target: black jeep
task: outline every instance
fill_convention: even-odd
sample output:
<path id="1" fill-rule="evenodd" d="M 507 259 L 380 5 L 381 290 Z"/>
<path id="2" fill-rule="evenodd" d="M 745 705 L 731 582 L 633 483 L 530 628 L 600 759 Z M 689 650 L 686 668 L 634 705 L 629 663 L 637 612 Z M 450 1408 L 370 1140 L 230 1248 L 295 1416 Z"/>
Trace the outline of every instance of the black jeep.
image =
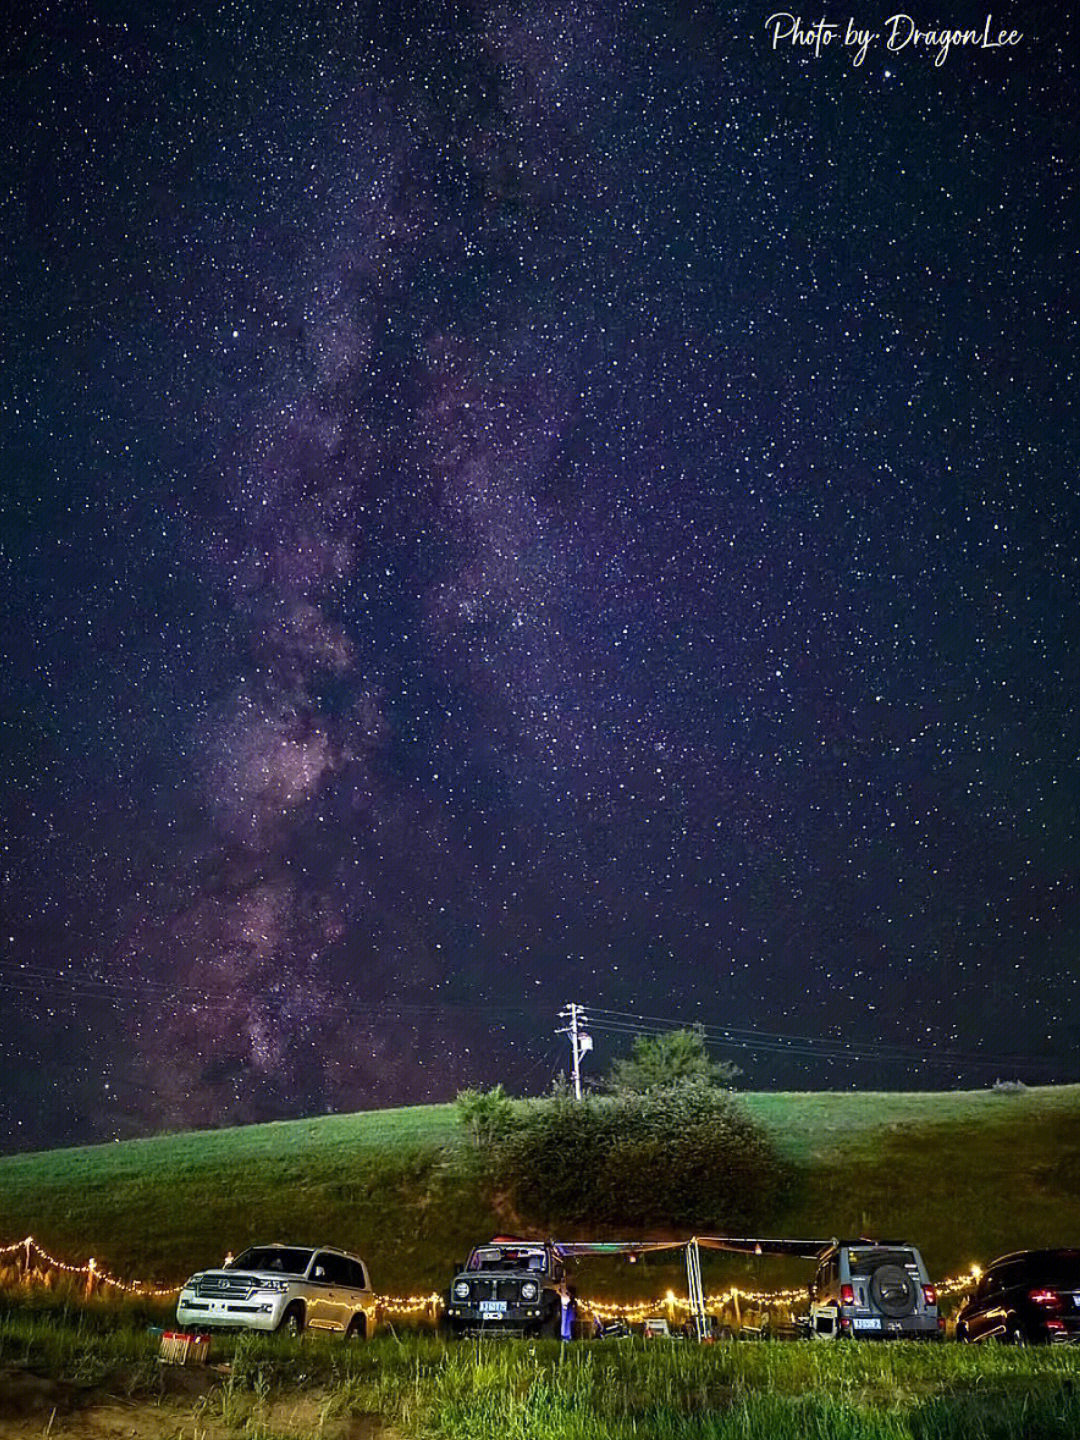
<path id="1" fill-rule="evenodd" d="M 525 1334 L 558 1338 L 561 1332 L 566 1280 L 564 1261 L 552 1243 L 498 1236 L 489 1243 L 475 1248 L 448 1288 L 443 1324 L 452 1335 L 477 1334 Z"/>

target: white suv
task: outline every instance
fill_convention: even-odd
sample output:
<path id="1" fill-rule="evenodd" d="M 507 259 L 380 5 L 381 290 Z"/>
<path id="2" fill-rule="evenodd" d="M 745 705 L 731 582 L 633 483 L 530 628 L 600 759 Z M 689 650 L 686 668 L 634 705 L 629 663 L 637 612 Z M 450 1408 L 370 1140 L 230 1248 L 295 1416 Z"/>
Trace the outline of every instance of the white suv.
<path id="1" fill-rule="evenodd" d="M 177 1324 L 198 1329 L 238 1328 L 298 1334 L 306 1328 L 342 1333 L 348 1338 L 365 1339 L 374 1331 L 376 1303 L 366 1267 L 359 1258 L 337 1249 L 289 1246 L 278 1243 L 250 1248 L 221 1268 L 197 1273 L 184 1284 L 177 1305 Z"/>

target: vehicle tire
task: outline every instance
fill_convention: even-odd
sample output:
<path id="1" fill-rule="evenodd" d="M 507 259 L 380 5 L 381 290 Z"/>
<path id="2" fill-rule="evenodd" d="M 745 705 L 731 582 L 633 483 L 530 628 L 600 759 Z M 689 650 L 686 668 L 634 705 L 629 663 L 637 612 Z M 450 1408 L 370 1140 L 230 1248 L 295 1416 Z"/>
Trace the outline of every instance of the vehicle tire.
<path id="1" fill-rule="evenodd" d="M 296 1302 L 288 1306 L 277 1328 L 277 1333 L 297 1337 L 302 1334 L 305 1327 L 305 1314 L 303 1304 Z"/>
<path id="2" fill-rule="evenodd" d="M 873 1273 L 870 1280 L 870 1296 L 875 1307 L 888 1318 L 898 1319 L 915 1313 L 918 1294 L 914 1280 L 902 1266 L 887 1263 L 879 1266 Z"/>
<path id="3" fill-rule="evenodd" d="M 354 1343 L 359 1343 L 367 1340 L 367 1323 L 366 1316 L 361 1313 L 352 1317 L 345 1332 L 344 1340 Z"/>
<path id="4" fill-rule="evenodd" d="M 1028 1340 L 1019 1321 L 1014 1319 L 1008 1326 L 1006 1336 L 1006 1343 L 1013 1346 L 1027 1346 Z"/>
<path id="5" fill-rule="evenodd" d="M 537 1333 L 541 1338 L 560 1339 L 562 1332 L 562 1314 L 560 1306 L 553 1306 L 546 1317 L 539 1324 Z"/>
<path id="6" fill-rule="evenodd" d="M 955 1340 L 959 1343 L 971 1343 L 969 1334 L 965 1324 L 962 1322 L 957 1324 L 955 1331 Z"/>

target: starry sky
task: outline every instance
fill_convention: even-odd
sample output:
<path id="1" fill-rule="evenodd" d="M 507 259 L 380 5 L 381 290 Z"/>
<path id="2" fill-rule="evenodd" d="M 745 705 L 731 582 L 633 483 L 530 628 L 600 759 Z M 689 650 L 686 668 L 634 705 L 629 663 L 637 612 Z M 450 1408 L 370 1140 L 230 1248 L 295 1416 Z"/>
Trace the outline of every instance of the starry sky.
<path id="1" fill-rule="evenodd" d="M 1017 4 L 991 14 L 1017 43 L 888 46 L 890 7 L 825 10 L 829 42 L 783 38 L 771 4 L 582 0 L 144 4 L 44 0 L 4 20 L 3 468 L 4 687 L 0 1150 L 448 1098 L 470 1083 L 538 1094 L 570 1057 L 556 1014 L 571 999 L 589 1010 L 597 1075 L 640 1029 L 695 1021 L 754 1088 L 942 1087 L 1080 1080 L 1078 847 L 1077 37 L 1059 6 Z M 914 9 L 916 26 L 984 29 L 984 8 Z M 847 23 L 875 31 L 859 64 Z"/>

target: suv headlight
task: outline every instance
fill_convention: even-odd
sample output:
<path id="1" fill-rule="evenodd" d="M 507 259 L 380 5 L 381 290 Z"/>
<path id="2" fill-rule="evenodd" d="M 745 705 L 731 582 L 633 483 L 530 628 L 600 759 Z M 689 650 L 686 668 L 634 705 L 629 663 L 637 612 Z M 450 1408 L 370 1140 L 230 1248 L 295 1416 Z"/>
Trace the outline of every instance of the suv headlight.
<path id="1" fill-rule="evenodd" d="M 522 1298 L 530 1301 L 535 1299 L 538 1293 L 538 1287 L 535 1281 L 526 1281 L 522 1284 L 521 1291 Z"/>
<path id="2" fill-rule="evenodd" d="M 468 1298 L 470 1293 L 470 1288 L 468 1282 L 460 1279 L 453 1287 L 453 1292 L 456 1299 L 460 1300 L 464 1300 Z"/>
<path id="3" fill-rule="evenodd" d="M 282 1280 L 267 1280 L 258 1282 L 257 1289 L 262 1292 L 281 1293 L 285 1293 L 289 1288 L 289 1282 Z"/>

